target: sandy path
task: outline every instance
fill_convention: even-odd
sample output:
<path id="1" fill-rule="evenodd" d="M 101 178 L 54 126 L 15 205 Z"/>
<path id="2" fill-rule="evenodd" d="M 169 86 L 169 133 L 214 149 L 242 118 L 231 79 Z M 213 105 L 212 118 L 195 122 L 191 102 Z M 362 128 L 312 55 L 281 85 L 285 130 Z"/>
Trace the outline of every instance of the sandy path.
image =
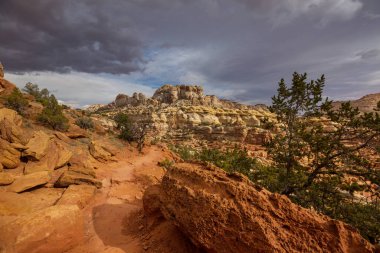
<path id="1" fill-rule="evenodd" d="M 145 148 L 144 154 L 138 154 L 127 149 L 118 156 L 119 162 L 110 164 L 100 167 L 97 171 L 97 176 L 103 183 L 103 188 L 97 192 L 92 202 L 84 209 L 85 219 L 85 242 L 81 245 L 67 252 L 70 253 L 82 253 L 87 252 L 92 253 L 105 252 L 109 253 L 114 252 L 126 252 L 131 253 L 140 252 L 144 252 L 144 245 L 143 241 L 138 235 L 137 222 L 131 222 L 131 216 L 137 216 L 136 220 L 143 217 L 137 217 L 138 213 L 142 208 L 142 200 L 143 192 L 149 184 L 153 183 L 163 175 L 163 169 L 156 164 L 163 160 L 168 154 L 158 147 L 154 146 Z"/>

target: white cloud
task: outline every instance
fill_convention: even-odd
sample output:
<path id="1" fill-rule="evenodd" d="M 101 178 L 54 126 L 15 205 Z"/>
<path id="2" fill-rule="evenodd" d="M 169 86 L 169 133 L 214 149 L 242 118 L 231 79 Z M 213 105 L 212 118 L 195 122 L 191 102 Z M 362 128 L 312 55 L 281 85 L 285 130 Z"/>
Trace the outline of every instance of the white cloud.
<path id="1" fill-rule="evenodd" d="M 64 103 L 76 107 L 81 107 L 88 104 L 107 103 L 112 102 L 115 98 L 117 94 L 122 93 L 131 94 L 136 91 L 141 92 L 149 96 L 153 94 L 154 90 L 148 86 L 126 81 L 126 76 L 108 75 L 98 75 L 75 72 L 64 74 L 49 72 L 33 72 L 19 75 L 8 73 L 5 77 L 10 81 L 14 83 L 22 89 L 27 82 L 37 83 L 42 88 L 46 88 L 56 95 L 57 98 Z"/>

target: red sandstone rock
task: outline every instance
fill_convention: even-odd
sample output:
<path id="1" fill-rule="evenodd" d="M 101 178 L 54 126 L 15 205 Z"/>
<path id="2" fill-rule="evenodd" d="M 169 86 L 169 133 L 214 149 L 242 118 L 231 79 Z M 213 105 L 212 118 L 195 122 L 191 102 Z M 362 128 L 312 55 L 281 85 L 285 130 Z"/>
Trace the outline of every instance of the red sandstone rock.
<path id="1" fill-rule="evenodd" d="M 162 181 L 159 192 L 160 208 L 165 218 L 174 224 L 199 248 L 203 249 L 207 252 L 245 252 L 367 252 L 374 252 L 374 247 L 360 236 L 356 230 L 343 222 L 337 221 L 316 213 L 292 203 L 287 197 L 272 193 L 251 183 L 247 178 L 234 174 L 230 175 L 220 169 L 184 163 L 179 164 L 168 170 Z M 144 199 L 155 199 L 151 195 L 158 191 L 148 191 L 149 195 Z M 148 214 L 152 213 L 152 209 L 146 208 Z"/>

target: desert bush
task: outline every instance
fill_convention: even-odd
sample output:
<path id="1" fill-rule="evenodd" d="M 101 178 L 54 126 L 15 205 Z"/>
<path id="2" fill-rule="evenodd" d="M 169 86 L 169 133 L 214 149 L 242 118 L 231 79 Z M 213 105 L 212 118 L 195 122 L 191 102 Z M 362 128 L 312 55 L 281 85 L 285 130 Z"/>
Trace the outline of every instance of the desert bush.
<path id="1" fill-rule="evenodd" d="M 25 109 L 26 109 L 28 105 L 28 101 L 24 98 L 22 93 L 21 92 L 18 88 L 15 88 L 10 95 L 6 97 L 5 102 L 5 106 L 16 111 L 21 115 L 24 115 Z"/>
<path id="2" fill-rule="evenodd" d="M 133 139 L 132 133 L 131 131 L 132 125 L 130 121 L 128 116 L 124 113 L 119 113 L 114 116 L 114 120 L 116 123 L 116 128 L 120 131 L 119 136 L 119 138 L 128 141 L 132 141 Z"/>
<path id="3" fill-rule="evenodd" d="M 75 124 L 79 126 L 80 128 L 85 129 L 92 129 L 94 128 L 94 124 L 92 119 L 88 117 L 81 117 L 77 119 L 76 118 Z"/>
<path id="4" fill-rule="evenodd" d="M 170 169 L 174 164 L 174 161 L 170 160 L 167 158 L 165 158 L 165 159 L 159 162 L 158 161 L 158 165 L 166 169 Z"/>
<path id="5" fill-rule="evenodd" d="M 54 95 L 50 95 L 49 98 L 45 99 L 43 105 L 44 103 L 44 108 L 42 112 L 38 115 L 37 120 L 44 125 L 51 128 L 55 130 L 64 131 L 68 130 L 68 120 L 63 114 L 63 109 L 61 105 L 59 105 Z"/>

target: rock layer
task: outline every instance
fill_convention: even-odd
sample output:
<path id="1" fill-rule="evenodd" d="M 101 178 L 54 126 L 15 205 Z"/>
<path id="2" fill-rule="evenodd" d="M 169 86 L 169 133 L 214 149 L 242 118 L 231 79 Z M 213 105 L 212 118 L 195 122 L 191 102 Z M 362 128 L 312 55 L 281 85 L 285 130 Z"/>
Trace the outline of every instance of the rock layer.
<path id="1" fill-rule="evenodd" d="M 270 192 L 254 185 L 245 177 L 235 174 L 228 174 L 218 168 L 189 164 L 179 164 L 169 169 L 164 177 L 159 190 L 160 209 L 165 218 L 175 224 L 197 247 L 209 252 L 309 252 L 374 252 L 374 247 L 361 237 L 355 229 L 348 225 L 316 213 L 292 203 L 287 197 Z M 151 196 L 144 199 L 155 199 Z M 155 191 L 147 191 L 151 194 Z M 149 208 L 148 213 L 153 212 Z"/>
<path id="2" fill-rule="evenodd" d="M 265 106 L 251 106 L 220 99 L 215 96 L 203 95 L 203 87 L 188 85 L 164 85 L 156 91 L 151 98 L 147 98 L 142 94 L 135 93 L 132 97 L 123 94 L 119 94 L 113 103 L 104 109 L 112 109 L 109 116 L 121 110 L 127 114 L 133 122 L 151 122 L 155 133 L 155 137 L 162 137 L 174 140 L 191 140 L 195 138 L 199 140 L 220 141 L 224 140 L 229 141 L 245 142 L 251 144 L 262 144 L 268 137 L 268 131 L 264 130 L 261 126 L 264 119 L 269 119 L 273 121 L 274 117 Z"/>

